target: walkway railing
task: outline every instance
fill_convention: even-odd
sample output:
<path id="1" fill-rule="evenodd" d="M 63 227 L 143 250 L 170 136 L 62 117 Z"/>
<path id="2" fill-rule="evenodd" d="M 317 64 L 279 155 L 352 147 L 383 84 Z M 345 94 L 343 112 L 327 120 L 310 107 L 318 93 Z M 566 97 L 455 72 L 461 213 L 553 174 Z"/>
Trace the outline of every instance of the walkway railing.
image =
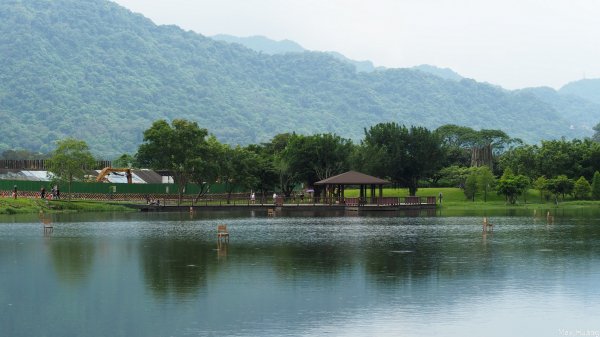
<path id="1" fill-rule="evenodd" d="M 229 197 L 225 194 L 212 194 L 203 196 L 196 201 L 194 195 L 183 195 L 181 205 L 206 206 L 251 206 L 255 205 L 268 206 L 334 205 L 357 206 L 369 205 L 386 206 L 413 205 L 436 205 L 436 197 L 431 196 L 423 197 L 416 196 L 398 197 L 380 197 L 361 199 L 357 197 L 333 198 L 302 196 L 288 197 L 278 196 L 276 200 L 271 197 L 262 197 L 258 196 L 252 201 L 246 193 L 233 194 Z M 71 193 L 71 200 L 110 201 L 136 203 L 143 203 L 155 205 L 178 205 L 178 194 L 145 194 L 123 193 Z M 19 191 L 17 198 L 40 198 L 40 192 L 24 191 Z M 0 197 L 12 197 L 12 191 L 0 191 Z M 61 191 L 60 199 L 65 200 L 69 198 L 68 192 Z M 47 199 L 51 199 L 49 191 L 46 191 Z"/>

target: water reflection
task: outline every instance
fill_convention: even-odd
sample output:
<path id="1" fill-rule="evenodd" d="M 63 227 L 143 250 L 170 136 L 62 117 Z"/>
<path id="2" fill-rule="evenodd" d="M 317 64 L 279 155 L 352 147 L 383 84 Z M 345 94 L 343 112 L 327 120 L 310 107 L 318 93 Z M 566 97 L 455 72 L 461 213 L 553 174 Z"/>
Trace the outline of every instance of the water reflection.
<path id="1" fill-rule="evenodd" d="M 320 335 L 438 335 L 453 336 L 477 335 L 500 336 L 514 332 L 509 326 L 535 326 L 542 336 L 555 333 L 559 323 L 582 325 L 595 323 L 593 315 L 600 307 L 600 290 L 596 282 L 600 275 L 600 217 L 558 214 L 554 223 L 547 223 L 543 215 L 535 217 L 528 211 L 526 217 L 488 215 L 495 226 L 493 232 L 482 232 L 481 216 L 448 218 L 428 217 L 347 216 L 335 214 L 324 217 L 276 216 L 237 214 L 145 214 L 103 215 L 98 222 L 76 216 L 65 216 L 55 220 L 55 230 L 51 237 L 43 237 L 38 223 L 0 223 L 0 326 L 7 327 L 9 336 L 47 335 L 54 336 L 85 334 L 91 336 Z M 225 222 L 231 237 L 228 243 L 218 241 L 216 228 Z M 542 318 L 557 324 L 542 324 Z"/>
<path id="2" fill-rule="evenodd" d="M 62 238 L 53 238 L 47 241 L 47 246 L 49 250 L 52 264 L 59 279 L 69 284 L 74 285 L 83 282 L 88 275 L 91 269 L 95 259 L 96 244 L 91 241 L 82 241 L 78 239 Z"/>
<path id="3" fill-rule="evenodd" d="M 144 275 L 146 286 L 158 297 L 168 297 L 174 294 L 181 297 L 193 296 L 201 288 L 206 286 L 207 273 L 213 267 L 210 261 L 214 254 L 208 246 L 194 241 L 176 238 L 170 240 L 146 238 L 140 242 L 140 261 Z"/>

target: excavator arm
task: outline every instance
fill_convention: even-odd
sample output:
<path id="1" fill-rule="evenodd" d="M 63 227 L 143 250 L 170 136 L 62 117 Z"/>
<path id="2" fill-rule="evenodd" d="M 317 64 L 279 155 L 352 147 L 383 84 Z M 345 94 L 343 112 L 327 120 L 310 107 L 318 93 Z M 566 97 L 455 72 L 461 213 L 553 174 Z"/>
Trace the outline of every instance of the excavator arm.
<path id="1" fill-rule="evenodd" d="M 127 179 L 127 183 L 130 184 L 132 183 L 132 176 L 131 169 L 127 168 L 118 168 L 105 167 L 99 174 L 96 179 L 97 182 L 102 182 L 107 181 L 106 176 L 111 173 L 114 172 L 125 172 L 126 174 Z"/>

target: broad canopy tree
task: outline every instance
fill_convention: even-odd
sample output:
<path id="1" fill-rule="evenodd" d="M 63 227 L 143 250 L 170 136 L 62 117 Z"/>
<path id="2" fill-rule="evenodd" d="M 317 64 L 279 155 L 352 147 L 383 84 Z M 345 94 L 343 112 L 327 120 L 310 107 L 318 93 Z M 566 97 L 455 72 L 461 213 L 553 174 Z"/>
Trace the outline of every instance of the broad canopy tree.
<path id="1" fill-rule="evenodd" d="M 366 173 L 391 179 L 395 183 L 408 187 L 410 195 L 415 195 L 418 188 L 419 179 L 427 177 L 438 170 L 444 158 L 444 153 L 442 149 L 440 136 L 423 127 L 408 127 L 391 122 L 378 124 L 365 131 L 365 137 L 362 143 L 358 157 L 361 166 Z"/>
<path id="2" fill-rule="evenodd" d="M 279 168 L 286 171 L 296 173 L 298 181 L 302 181 L 310 185 L 317 181 L 342 173 L 350 169 L 350 158 L 354 148 L 352 141 L 333 134 L 319 134 L 308 136 L 292 134 L 289 139 L 287 145 L 280 155 L 280 159 Z"/>
<path id="3" fill-rule="evenodd" d="M 166 120 L 159 120 L 154 122 L 151 127 L 144 132 L 143 144 L 140 145 L 136 156 L 137 161 L 141 166 L 161 170 L 169 170 L 173 175 L 174 180 L 178 186 L 178 199 L 180 204 L 182 198 L 183 190 L 192 177 L 194 172 L 202 169 L 198 168 L 203 164 L 198 161 L 207 156 L 207 143 L 206 139 L 208 132 L 206 129 L 200 128 L 196 122 L 180 119 L 174 119 L 170 125 Z M 200 180 L 195 174 L 195 180 Z"/>
<path id="4" fill-rule="evenodd" d="M 92 169 L 95 163 L 95 159 L 92 155 L 86 142 L 72 138 L 66 138 L 57 142 L 57 147 L 52 153 L 48 161 L 48 169 L 58 181 L 68 182 L 69 201 L 71 198 L 71 187 L 74 180 L 84 180 L 86 170 Z"/>

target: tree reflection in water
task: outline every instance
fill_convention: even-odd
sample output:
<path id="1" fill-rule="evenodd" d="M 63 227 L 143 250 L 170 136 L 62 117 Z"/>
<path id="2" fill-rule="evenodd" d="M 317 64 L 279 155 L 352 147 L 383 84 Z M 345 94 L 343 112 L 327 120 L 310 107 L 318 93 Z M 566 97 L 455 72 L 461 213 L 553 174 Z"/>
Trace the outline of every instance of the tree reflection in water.
<path id="1" fill-rule="evenodd" d="M 162 238 L 164 239 L 144 239 L 140 245 L 140 258 L 147 287 L 158 297 L 166 297 L 173 295 L 180 297 L 190 297 L 197 293 L 199 289 L 206 286 L 208 271 L 215 255 L 214 245 L 191 240 Z"/>
<path id="2" fill-rule="evenodd" d="M 59 278 L 64 281 L 70 284 L 77 284 L 82 282 L 88 275 L 92 267 L 94 261 L 95 249 L 95 243 L 82 240 L 78 238 L 58 238 L 54 237 L 49 239 L 48 245 L 50 252 L 54 268 Z"/>

